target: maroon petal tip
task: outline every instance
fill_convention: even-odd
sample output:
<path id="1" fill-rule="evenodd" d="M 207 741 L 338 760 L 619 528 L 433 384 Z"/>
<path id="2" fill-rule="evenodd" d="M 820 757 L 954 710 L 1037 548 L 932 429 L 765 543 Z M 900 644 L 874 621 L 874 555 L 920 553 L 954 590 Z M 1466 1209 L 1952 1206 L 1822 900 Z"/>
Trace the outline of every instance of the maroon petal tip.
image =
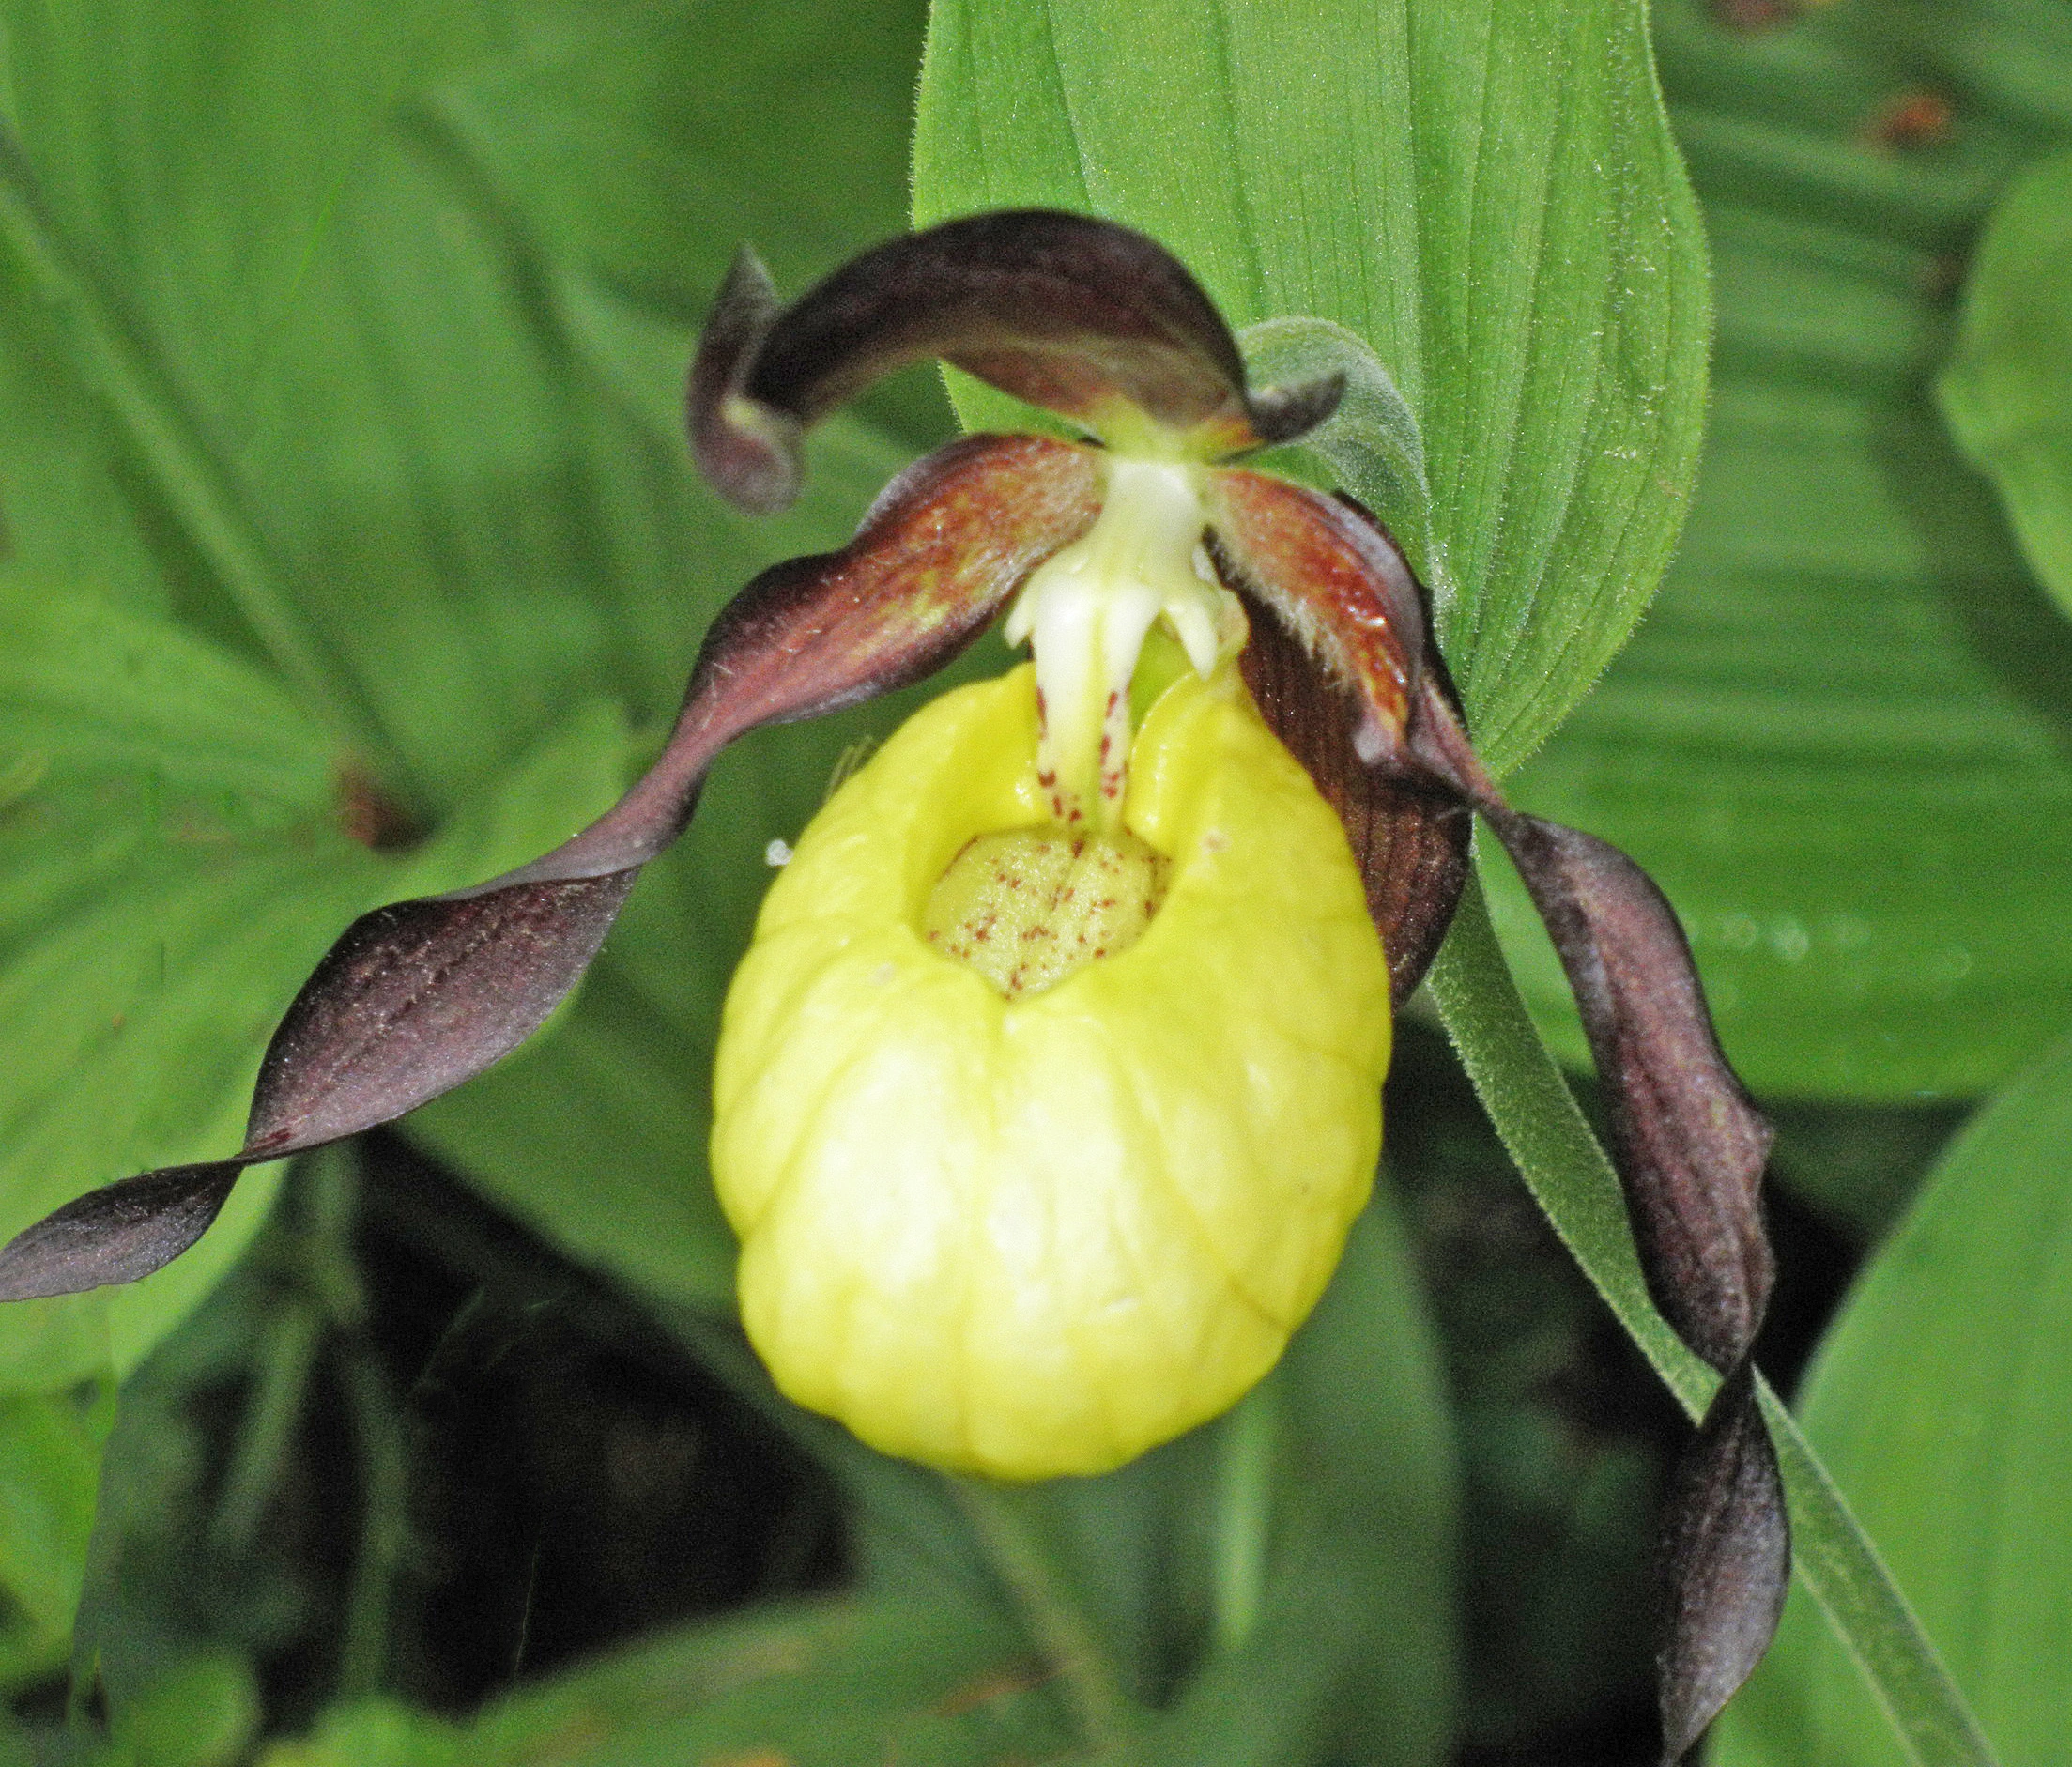
<path id="1" fill-rule="evenodd" d="M 755 253 L 745 245 L 740 250 L 716 297 L 691 371 L 687 404 L 690 435 L 696 462 L 710 483 L 737 506 L 755 514 L 776 514 L 794 501 L 800 485 L 802 425 L 797 419 L 755 399 L 744 391 L 758 354 L 781 310 L 770 274 Z"/>
<path id="2" fill-rule="evenodd" d="M 1682 1761 L 1760 1661 L 1776 1632 L 1788 1589 L 1792 1547 L 1781 1472 L 1754 1390 L 1752 1371 L 1744 1360 L 1725 1380 L 1703 1424 L 1675 1468 L 1664 1504 L 1661 1552 L 1663 1606 L 1657 1669 L 1665 1767 Z"/>
<path id="3" fill-rule="evenodd" d="M 246 1162 L 238 1160 L 161 1169 L 91 1191 L 31 1225 L 0 1250 L 0 1301 L 46 1298 L 138 1280 L 163 1267 L 195 1243 L 216 1218 Z"/>
<path id="4" fill-rule="evenodd" d="M 1247 399 L 1251 429 L 1260 444 L 1280 444 L 1295 441 L 1328 421 L 1336 412 L 1347 390 L 1347 376 L 1342 372 L 1334 372 L 1309 381 L 1267 388 L 1249 394 Z"/>

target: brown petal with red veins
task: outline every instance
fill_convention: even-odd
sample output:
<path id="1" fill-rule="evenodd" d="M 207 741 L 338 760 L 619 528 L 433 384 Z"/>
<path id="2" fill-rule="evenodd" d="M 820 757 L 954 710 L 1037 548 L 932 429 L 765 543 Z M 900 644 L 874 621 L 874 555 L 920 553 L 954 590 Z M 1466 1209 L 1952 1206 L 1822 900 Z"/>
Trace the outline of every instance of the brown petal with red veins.
<path id="1" fill-rule="evenodd" d="M 161 1170 L 93 1191 L 29 1228 L 0 1251 L 0 1299 L 42 1297 L 138 1279 L 182 1252 L 206 1229 L 242 1166 L 308 1149 L 388 1121 L 479 1073 L 530 1036 L 575 985 L 601 944 L 639 870 L 687 823 L 711 761 L 730 739 L 760 725 L 806 717 L 867 699 L 932 673 L 982 632 L 1035 566 L 1086 530 L 1097 511 L 1098 473 L 1089 450 L 1043 438 L 973 437 L 941 450 L 895 481 L 842 551 L 775 565 L 737 595 L 709 631 L 674 731 L 658 761 L 609 812 L 540 860 L 472 888 L 373 910 L 347 928 L 291 1004 L 263 1062 L 244 1146 L 233 1160 Z"/>
<path id="2" fill-rule="evenodd" d="M 1242 361 L 1228 326 L 1186 268 L 1150 238 L 1112 223 L 1046 209 L 976 215 L 888 242 L 850 261 L 788 308 L 779 308 L 767 273 L 749 252 L 738 259 L 715 303 L 690 381 L 690 427 L 700 468 L 740 507 L 767 512 L 788 506 L 798 489 L 798 443 L 803 429 L 897 368 L 939 357 L 1015 395 L 1097 431 L 1131 407 L 1172 430 L 1197 432 L 1204 456 L 1295 438 L 1330 414 L 1343 388 L 1339 377 L 1248 397 Z"/>
<path id="3" fill-rule="evenodd" d="M 1356 751 L 1355 737 L 1364 716 L 1362 703 L 1349 688 L 1331 679 L 1256 598 L 1244 594 L 1251 632 L 1240 660 L 1245 681 L 1270 729 L 1297 760 L 1341 819 L 1365 883 L 1371 916 L 1380 933 L 1390 974 L 1392 998 L 1399 1008 L 1420 982 L 1452 918 L 1466 874 L 1472 825 L 1471 812 L 1451 792 L 1365 764 Z"/>
<path id="4" fill-rule="evenodd" d="M 1207 497 L 1212 551 L 1224 576 L 1261 599 L 1333 678 L 1348 687 L 1363 707 L 1354 747 L 1368 766 L 1390 765 L 1402 758 L 1404 731 L 1426 646 L 1427 622 L 1420 591 L 1403 556 L 1384 529 L 1358 506 L 1251 471 L 1229 469 L 1210 473 Z"/>

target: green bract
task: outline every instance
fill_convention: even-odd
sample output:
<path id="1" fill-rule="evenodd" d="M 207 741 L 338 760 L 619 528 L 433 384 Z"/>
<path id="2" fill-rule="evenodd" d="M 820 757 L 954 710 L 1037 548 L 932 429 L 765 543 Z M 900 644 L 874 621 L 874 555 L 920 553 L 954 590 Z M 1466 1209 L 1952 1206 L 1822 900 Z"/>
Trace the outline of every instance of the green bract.
<path id="1" fill-rule="evenodd" d="M 728 1002 L 718 1058 L 714 1163 L 723 1203 L 743 1238 L 741 1298 L 748 1332 L 786 1392 L 889 1452 L 1016 1480 L 1104 1470 L 1222 1410 L 1266 1373 L 1321 1293 L 1371 1185 L 1380 1140 L 1379 1085 L 1389 1053 L 1389 975 L 1343 828 L 1226 666 L 1205 683 L 1189 673 L 1159 699 L 1132 746 L 1124 824 L 1172 862 L 1164 902 L 1135 944 L 1018 999 L 925 940 L 921 917 L 936 879 L 974 837 L 1044 822 L 1050 806 L 1037 777 L 1036 700 L 1029 668 L 945 697 L 913 718 L 816 818 L 772 891 Z"/>

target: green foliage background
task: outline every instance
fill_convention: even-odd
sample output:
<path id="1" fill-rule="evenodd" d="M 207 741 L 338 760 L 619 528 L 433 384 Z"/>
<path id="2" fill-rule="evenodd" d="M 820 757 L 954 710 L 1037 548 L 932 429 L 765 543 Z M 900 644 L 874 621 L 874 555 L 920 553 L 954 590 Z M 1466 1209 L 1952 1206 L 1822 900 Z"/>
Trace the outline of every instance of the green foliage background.
<path id="1" fill-rule="evenodd" d="M 764 562 L 836 544 L 885 476 L 953 427 L 936 382 L 905 376 L 817 433 L 802 506 L 768 524 L 730 514 L 690 473 L 679 434 L 680 379 L 711 289 L 745 237 L 791 290 L 909 220 L 1037 201 L 1128 220 L 1180 252 L 1239 325 L 1309 315 L 1360 339 L 1409 418 L 1291 466 L 1337 473 L 1413 541 L 1480 739 L 1521 805 L 1613 838 L 1652 870 L 1684 915 L 1733 1059 L 1784 1119 L 1777 1182 L 1866 1252 L 1958 1114 L 1997 1093 L 1876 1255 L 1816 1364 L 1804 1420 L 2006 1763 L 2066 1759 L 2065 1318 L 2072 960 L 2072 631 L 2044 591 L 2064 596 L 2072 17 L 2051 0 L 1840 0 L 1807 13 L 1602 0 L 806 0 L 775 8 L 510 0 L 0 0 L 0 1232 L 99 1182 L 231 1146 L 270 1025 L 332 933 L 367 905 L 475 881 L 544 849 L 610 800 L 660 736 L 707 620 Z M 1524 1317 L 1435 1258 L 1435 1213 L 1481 1159 L 1464 1100 L 1401 1112 L 1391 1175 L 1289 1363 L 1234 1416 L 1110 1478 L 1009 1495 L 883 1463 L 770 1393 L 729 1326 L 732 1250 L 705 1180 L 706 1077 L 719 1001 L 761 894 L 768 842 L 795 836 L 854 746 L 912 699 L 742 743 L 680 848 L 650 870 L 591 981 L 531 1049 L 408 1121 L 407 1134 L 751 1411 L 842 1517 L 850 1575 L 540 1679 L 467 1715 L 415 1700 L 381 1590 L 406 1558 L 410 1452 L 376 1368 L 350 1154 L 308 1162 L 269 1222 L 279 1175 L 250 1178 L 203 1248 L 138 1287 L 0 1313 L 0 1660 L 22 1758 L 132 1764 L 1000 1760 L 1131 1750 L 1170 1760 L 1433 1762 L 1563 1722 L 1564 1612 L 1617 1611 L 1650 1497 L 1639 1451 L 1579 1454 L 1539 1401 L 1549 1367 L 1606 1317 L 1557 1285 Z M 289 1701 L 256 1638 L 172 1624 L 138 1563 L 260 1537 L 322 1360 L 335 1359 L 359 1470 L 358 1556 L 325 1667 Z M 1717 1747 L 1727 1763 L 1988 1758 L 1896 1605 L 1834 1601 L 1841 1643 L 1804 1599 Z M 1621 1321 L 1676 1378 L 1582 1128 L 1528 1096 L 1539 1053 L 1470 913 L 1445 971 L 1447 1010 L 1509 1145 Z M 1491 865 L 1488 900 L 1528 1009 L 1558 1054 L 1583 1054 L 1554 964 L 1512 878 Z M 106 1734 L 63 1755 L 50 1691 L 70 1663 L 105 1698 Z M 1489 1515 L 1567 1507 L 1544 1573 L 1510 1567 Z M 236 1447 L 219 1482 L 189 1402 L 213 1379 L 241 1394 Z M 1412 1026 L 1406 1070 L 1458 1092 L 1436 1038 Z M 1491 1681 L 1488 1607 L 1531 1667 Z M 1862 1571 L 1861 1539 L 1836 1520 L 1822 1547 Z M 1849 1656 L 1883 1663 L 1881 1713 Z M 959 384 L 967 420 L 1003 407 Z"/>

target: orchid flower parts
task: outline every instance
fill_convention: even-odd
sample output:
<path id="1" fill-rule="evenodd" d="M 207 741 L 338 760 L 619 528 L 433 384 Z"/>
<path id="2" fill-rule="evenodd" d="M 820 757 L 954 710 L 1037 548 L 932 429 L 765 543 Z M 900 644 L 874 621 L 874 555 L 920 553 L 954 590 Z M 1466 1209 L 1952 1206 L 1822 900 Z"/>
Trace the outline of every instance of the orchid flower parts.
<path id="1" fill-rule="evenodd" d="M 730 1001 L 719 1060 L 714 1175 L 743 1239 L 744 1316 L 783 1385 L 884 1446 L 942 1463 L 1021 1477 L 1109 1466 L 1223 1407 L 1266 1369 L 1324 1283 L 1372 1178 L 1389 1010 L 1423 976 L 1462 890 L 1472 812 L 1483 816 L 1525 875 L 1573 985 L 1611 1111 L 1617 1161 L 1651 1292 L 1672 1325 L 1725 1378 L 1670 1497 L 1662 1670 L 1666 1736 L 1681 1754 L 1760 1655 L 1775 1621 L 1789 1558 L 1775 1459 L 1754 1401 L 1749 1356 L 1772 1278 L 1757 1194 L 1769 1133 L 1720 1053 L 1680 929 L 1645 874 L 1604 843 L 1511 809 L 1472 752 L 1411 570 L 1386 530 L 1358 506 L 1232 463 L 1329 421 L 1339 381 L 1254 391 L 1228 327 L 1185 269 L 1150 239 L 1105 222 L 1035 210 L 957 221 L 867 252 L 787 308 L 745 252 L 718 297 L 691 377 L 691 438 L 707 478 L 746 510 L 779 510 L 797 493 L 804 430 L 883 373 L 933 355 L 1064 419 L 1087 439 L 980 434 L 945 445 L 888 485 L 847 547 L 764 571 L 713 622 L 667 748 L 613 809 L 547 855 L 474 888 L 377 909 L 348 928 L 293 1001 L 264 1058 L 243 1148 L 227 1160 L 152 1172 L 82 1197 L 0 1248 L 0 1299 L 60 1294 L 149 1274 L 206 1232 L 241 1170 L 385 1123 L 478 1073 L 530 1035 L 581 977 L 642 867 L 682 832 L 717 752 L 744 730 L 848 706 L 933 673 L 1004 614 L 1035 667 L 929 707 L 828 805 L 775 886 Z"/>

